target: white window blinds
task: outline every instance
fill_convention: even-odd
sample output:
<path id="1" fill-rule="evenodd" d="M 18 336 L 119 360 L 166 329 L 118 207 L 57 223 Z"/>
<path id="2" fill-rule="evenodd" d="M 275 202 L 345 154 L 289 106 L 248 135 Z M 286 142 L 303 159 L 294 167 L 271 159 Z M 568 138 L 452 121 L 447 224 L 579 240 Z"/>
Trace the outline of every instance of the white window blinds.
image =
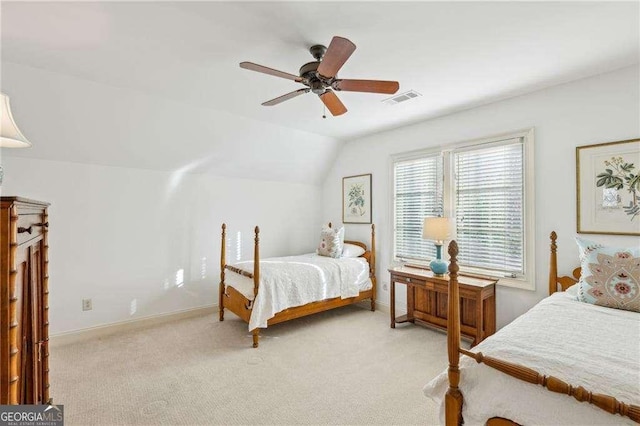
<path id="1" fill-rule="evenodd" d="M 453 153 L 455 168 L 455 213 L 457 224 L 457 241 L 460 249 L 459 262 L 464 265 L 503 272 L 514 277 L 524 275 L 524 172 L 523 139 L 517 138 L 499 142 L 498 146 L 475 148 Z"/>
<path id="2" fill-rule="evenodd" d="M 422 240 L 422 228 L 424 217 L 429 216 L 443 216 L 444 205 L 443 196 L 443 156 L 438 154 L 417 159 L 395 162 L 394 167 L 394 175 L 395 237 L 394 252 L 396 258 L 425 260 L 435 258 L 435 247 L 432 241 Z"/>

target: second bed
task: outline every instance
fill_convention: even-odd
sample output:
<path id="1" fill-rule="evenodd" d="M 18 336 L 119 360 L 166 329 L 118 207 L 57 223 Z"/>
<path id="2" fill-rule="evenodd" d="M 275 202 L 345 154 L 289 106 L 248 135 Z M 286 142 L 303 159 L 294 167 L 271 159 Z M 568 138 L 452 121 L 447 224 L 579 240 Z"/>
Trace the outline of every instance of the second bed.
<path id="1" fill-rule="evenodd" d="M 259 250 L 259 228 L 255 227 L 254 260 L 227 265 L 225 256 L 226 248 L 226 225 L 222 224 L 221 266 L 221 281 L 219 291 L 219 320 L 224 321 L 224 310 L 228 309 L 246 322 L 253 335 L 253 346 L 258 347 L 259 329 L 278 323 L 369 299 L 371 303 L 371 311 L 375 310 L 376 285 L 375 278 L 375 226 L 371 227 L 371 250 L 364 243 L 355 241 L 344 242 L 361 248 L 362 254 L 356 257 L 326 257 L 313 253 L 296 256 L 290 256 L 260 259 Z"/>

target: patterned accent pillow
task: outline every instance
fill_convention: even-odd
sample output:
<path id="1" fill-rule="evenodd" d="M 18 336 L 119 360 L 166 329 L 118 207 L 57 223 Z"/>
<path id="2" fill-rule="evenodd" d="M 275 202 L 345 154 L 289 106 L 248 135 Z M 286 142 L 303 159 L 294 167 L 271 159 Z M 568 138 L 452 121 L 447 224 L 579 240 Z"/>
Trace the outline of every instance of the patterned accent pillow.
<path id="1" fill-rule="evenodd" d="M 321 239 L 317 251 L 319 255 L 328 257 L 339 258 L 342 253 L 344 242 L 344 227 L 337 228 L 331 228 L 324 226 L 321 232 Z"/>
<path id="2" fill-rule="evenodd" d="M 579 247 L 582 271 L 579 283 L 578 296 L 579 301 L 612 308 L 640 312 L 640 247 L 630 248 L 623 248 L 607 247 L 595 242 L 576 237 L 576 241 Z"/>

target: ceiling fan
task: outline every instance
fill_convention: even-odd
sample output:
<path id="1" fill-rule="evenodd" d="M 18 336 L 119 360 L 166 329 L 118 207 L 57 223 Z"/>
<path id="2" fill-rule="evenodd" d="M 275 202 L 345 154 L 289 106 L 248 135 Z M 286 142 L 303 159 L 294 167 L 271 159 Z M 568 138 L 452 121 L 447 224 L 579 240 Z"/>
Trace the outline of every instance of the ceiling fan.
<path id="1" fill-rule="evenodd" d="M 277 70 L 250 62 L 239 63 L 241 68 L 259 72 L 295 81 L 301 83 L 307 87 L 291 92 L 263 103 L 262 106 L 272 106 L 306 93 L 311 92 L 318 95 L 332 115 L 336 116 L 346 113 L 347 109 L 337 96 L 334 91 L 345 91 L 393 94 L 397 92 L 400 84 L 396 81 L 368 80 L 342 79 L 337 78 L 337 73 L 356 49 L 356 45 L 346 38 L 334 36 L 328 48 L 322 45 L 314 45 L 309 49 L 311 54 L 317 61 L 304 64 L 299 71 L 299 76 Z"/>

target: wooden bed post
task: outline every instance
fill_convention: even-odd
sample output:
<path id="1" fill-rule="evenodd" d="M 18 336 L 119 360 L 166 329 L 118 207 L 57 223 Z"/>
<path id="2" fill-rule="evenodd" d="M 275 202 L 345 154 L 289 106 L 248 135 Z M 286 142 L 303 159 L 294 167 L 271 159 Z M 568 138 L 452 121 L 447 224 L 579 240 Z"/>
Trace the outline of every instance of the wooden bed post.
<path id="1" fill-rule="evenodd" d="M 224 304 L 225 282 L 226 253 L 226 225 L 224 222 L 222 225 L 221 249 L 220 268 L 220 274 L 219 297 L 219 321 L 224 321 Z"/>
<path id="2" fill-rule="evenodd" d="M 550 235 L 551 242 L 550 245 L 550 259 L 549 282 L 549 296 L 557 291 L 557 283 L 558 279 L 557 272 L 557 243 L 556 245 L 557 236 L 556 232 L 552 231 Z"/>
<path id="3" fill-rule="evenodd" d="M 376 281 L 375 249 L 376 251 L 375 240 L 375 226 L 373 223 L 371 226 L 371 247 L 370 270 L 370 277 L 372 281 L 372 290 L 371 307 L 371 311 L 375 311 L 376 303 L 376 297 L 377 291 L 376 287 L 377 285 Z"/>
<path id="4" fill-rule="evenodd" d="M 549 295 L 551 295 L 558 291 L 565 291 L 581 279 L 581 268 L 579 267 L 574 269 L 572 273 L 573 277 L 565 276 L 558 277 L 557 254 L 557 235 L 555 231 L 552 231 L 550 235 L 550 241 L 551 239 L 550 248 L 549 287 Z"/>
<path id="5" fill-rule="evenodd" d="M 253 274 L 254 286 L 254 303 L 256 299 L 258 294 L 260 277 L 260 269 L 259 264 L 260 260 L 259 251 L 259 233 L 260 231 L 257 225 L 254 230 L 255 234 L 254 245 L 254 270 Z M 256 348 L 258 347 L 259 337 L 259 328 L 255 328 L 252 332 L 253 338 L 253 347 Z"/>
<path id="6" fill-rule="evenodd" d="M 462 413 L 463 397 L 458 387 L 460 379 L 459 363 L 460 355 L 460 305 L 458 280 L 457 280 L 459 268 L 457 262 L 458 246 L 455 240 L 452 240 L 449 245 L 448 252 L 450 256 L 448 298 L 448 332 L 447 337 L 449 366 L 448 370 L 449 388 L 445 396 L 445 421 L 447 426 L 457 426 L 462 424 Z"/>

